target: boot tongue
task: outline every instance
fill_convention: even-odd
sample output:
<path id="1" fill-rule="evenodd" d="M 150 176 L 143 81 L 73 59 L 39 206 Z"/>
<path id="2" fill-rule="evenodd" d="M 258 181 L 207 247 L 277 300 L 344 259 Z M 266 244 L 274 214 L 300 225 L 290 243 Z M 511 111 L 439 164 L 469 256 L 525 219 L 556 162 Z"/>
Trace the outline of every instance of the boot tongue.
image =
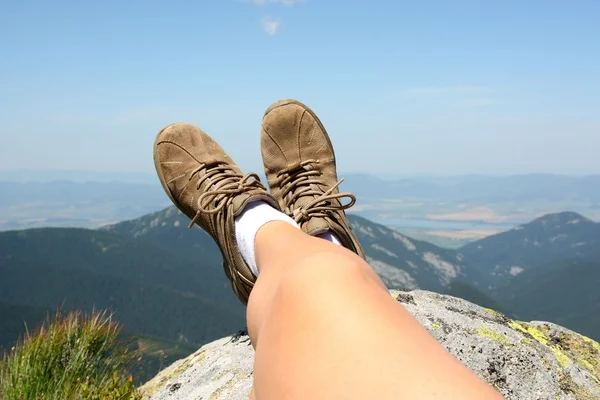
<path id="1" fill-rule="evenodd" d="M 303 227 L 307 233 L 313 236 L 319 235 L 328 231 L 336 235 L 343 247 L 347 248 L 356 253 L 355 247 L 349 238 L 344 227 L 339 224 L 336 219 L 326 216 L 322 217 L 312 217 Z"/>
<path id="2" fill-rule="evenodd" d="M 271 196 L 259 189 L 254 189 L 254 190 L 242 193 L 234 197 L 232 203 L 232 209 L 234 217 L 236 217 L 240 215 L 248 204 L 257 201 L 263 201 L 267 203 L 280 212 L 280 208 L 278 204 Z"/>
<path id="3" fill-rule="evenodd" d="M 330 230 L 329 218 L 324 215 L 323 217 L 317 216 L 313 216 L 306 222 L 302 224 L 305 231 L 310 235 L 317 235 L 325 232 Z M 294 208 L 304 207 L 311 202 L 320 196 L 314 195 L 310 195 L 308 196 L 303 196 L 295 201 Z M 312 190 L 321 190 L 318 186 L 313 184 L 310 188 Z"/>
<path id="4" fill-rule="evenodd" d="M 327 217 L 320 217 L 312 216 L 311 219 L 303 224 L 303 227 L 308 234 L 312 236 L 318 235 L 326 232 L 330 230 L 330 226 Z"/>

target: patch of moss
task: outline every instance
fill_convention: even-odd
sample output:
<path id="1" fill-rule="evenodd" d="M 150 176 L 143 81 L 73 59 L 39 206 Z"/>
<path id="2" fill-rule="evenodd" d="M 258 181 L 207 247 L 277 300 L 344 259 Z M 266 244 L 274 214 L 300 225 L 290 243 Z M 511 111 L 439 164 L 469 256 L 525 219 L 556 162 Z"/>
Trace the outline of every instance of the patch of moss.
<path id="1" fill-rule="evenodd" d="M 558 382 L 560 388 L 563 392 L 572 394 L 576 399 L 581 400 L 597 400 L 596 396 L 590 392 L 590 390 L 575 383 L 569 374 L 564 373 L 560 372 Z"/>
<path id="2" fill-rule="evenodd" d="M 551 346 L 550 347 L 559 363 L 563 368 L 567 366 L 571 361 L 569 357 L 564 354 L 560 345 L 556 344 Z"/>
<path id="3" fill-rule="evenodd" d="M 509 343 L 506 337 L 493 330 L 485 323 L 484 322 L 481 328 L 477 329 L 476 333 L 480 336 L 492 339 L 500 342 L 504 344 L 505 344 Z"/>
<path id="4" fill-rule="evenodd" d="M 485 312 L 486 312 L 494 316 L 498 316 L 501 314 L 492 309 L 488 308 L 484 308 Z"/>
<path id="5" fill-rule="evenodd" d="M 594 369 L 594 366 L 588 361 L 584 359 L 582 360 L 578 360 L 578 361 L 585 369 L 590 370 L 590 371 Z"/>
<path id="6" fill-rule="evenodd" d="M 585 336 L 582 336 L 583 340 L 589 343 L 600 353 L 600 344 L 593 340 Z"/>
<path id="7" fill-rule="evenodd" d="M 432 322 L 432 325 L 431 323 L 433 329 L 436 330 L 440 329 L 441 327 L 440 325 L 434 322 Z"/>
<path id="8" fill-rule="evenodd" d="M 572 360 L 564 353 L 562 346 L 559 344 L 555 344 L 549 345 L 550 339 L 542 330 L 536 327 L 526 323 L 514 321 L 511 321 L 507 323 L 512 329 L 520 331 L 528 335 L 540 343 L 546 346 L 549 346 L 553 353 L 557 361 L 562 367 L 566 367 Z"/>
<path id="9" fill-rule="evenodd" d="M 600 387 L 600 347 L 598 343 L 586 337 L 581 336 L 577 334 L 571 334 L 562 332 L 560 336 L 560 341 L 568 352 L 575 360 L 576 363 L 590 373 L 592 377 Z"/>
<path id="10" fill-rule="evenodd" d="M 522 342 L 529 346 L 533 345 L 533 343 L 529 338 L 525 337 L 523 337 L 522 340 Z"/>
<path id="11" fill-rule="evenodd" d="M 507 323 L 512 329 L 520 331 L 529 335 L 537 341 L 544 345 L 548 345 L 549 339 L 541 330 L 529 324 L 515 321 L 511 321 Z"/>

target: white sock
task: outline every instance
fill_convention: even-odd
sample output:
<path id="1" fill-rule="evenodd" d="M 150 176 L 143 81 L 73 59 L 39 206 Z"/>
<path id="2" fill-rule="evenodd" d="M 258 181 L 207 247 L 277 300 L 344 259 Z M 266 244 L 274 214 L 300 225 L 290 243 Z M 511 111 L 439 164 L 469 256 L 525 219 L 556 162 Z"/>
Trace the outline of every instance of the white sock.
<path id="1" fill-rule="evenodd" d="M 317 237 L 327 240 L 335 244 L 340 245 L 341 245 L 341 242 L 336 234 L 331 231 L 328 231 L 321 234 L 317 235 Z"/>
<path id="2" fill-rule="evenodd" d="M 285 214 L 277 210 L 267 203 L 263 201 L 256 201 L 246 206 L 243 212 L 235 218 L 235 228 L 237 244 L 243 259 L 244 259 L 255 276 L 259 275 L 258 269 L 255 256 L 255 237 L 259 229 L 264 225 L 269 222 L 278 220 L 287 222 L 300 229 L 297 223 L 291 218 Z"/>

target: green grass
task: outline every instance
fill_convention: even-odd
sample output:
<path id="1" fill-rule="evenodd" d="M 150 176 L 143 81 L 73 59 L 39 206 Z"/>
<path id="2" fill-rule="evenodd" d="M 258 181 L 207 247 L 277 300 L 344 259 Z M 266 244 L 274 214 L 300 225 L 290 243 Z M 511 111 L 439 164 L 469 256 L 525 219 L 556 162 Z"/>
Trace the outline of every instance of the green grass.
<path id="1" fill-rule="evenodd" d="M 26 334 L 0 361 L 0 398 L 4 400 L 39 399 L 64 399 L 68 400 L 81 399 L 99 400 L 110 399 L 132 400 L 141 398 L 134 387 L 132 378 L 128 370 L 137 361 L 137 354 L 131 350 L 131 344 L 122 341 L 119 337 L 121 326 L 112 320 L 112 316 L 105 312 L 94 312 L 87 314 L 77 311 L 64 315 L 59 312 L 52 318 L 48 318 L 35 332 Z"/>

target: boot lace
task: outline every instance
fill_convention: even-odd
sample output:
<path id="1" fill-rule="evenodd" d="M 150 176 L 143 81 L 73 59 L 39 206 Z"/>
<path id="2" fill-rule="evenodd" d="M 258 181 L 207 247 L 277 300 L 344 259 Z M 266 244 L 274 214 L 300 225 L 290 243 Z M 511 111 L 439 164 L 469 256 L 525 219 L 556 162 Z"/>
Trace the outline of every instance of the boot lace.
<path id="1" fill-rule="evenodd" d="M 202 163 L 190 173 L 188 180 L 191 181 L 196 175 L 205 169 L 206 173 L 199 178 L 195 188 L 199 190 L 202 184 L 207 181 L 211 180 L 211 187 L 206 190 L 198 199 L 198 210 L 195 216 L 188 227 L 192 228 L 194 224 L 202 214 L 214 214 L 218 213 L 231 203 L 236 195 L 255 189 L 266 189 L 260 182 L 258 175 L 254 173 L 250 173 L 243 175 L 234 171 L 228 164 L 208 164 Z"/>
<path id="2" fill-rule="evenodd" d="M 314 215 L 323 215 L 328 212 L 348 209 L 354 205 L 356 201 L 355 196 L 351 193 L 346 192 L 338 193 L 333 193 L 344 180 L 341 179 L 333 186 L 324 192 L 314 189 L 313 185 L 324 185 L 324 182 L 318 178 L 321 174 L 314 166 L 321 161 L 312 159 L 303 161 L 288 167 L 278 172 L 277 177 L 274 183 L 282 188 L 282 197 L 284 201 L 285 208 L 284 212 L 291 216 L 299 224 L 310 219 Z M 294 204 L 299 198 L 305 196 L 318 196 L 303 206 L 294 208 Z M 349 204 L 342 204 L 340 200 L 344 198 L 350 199 Z"/>

